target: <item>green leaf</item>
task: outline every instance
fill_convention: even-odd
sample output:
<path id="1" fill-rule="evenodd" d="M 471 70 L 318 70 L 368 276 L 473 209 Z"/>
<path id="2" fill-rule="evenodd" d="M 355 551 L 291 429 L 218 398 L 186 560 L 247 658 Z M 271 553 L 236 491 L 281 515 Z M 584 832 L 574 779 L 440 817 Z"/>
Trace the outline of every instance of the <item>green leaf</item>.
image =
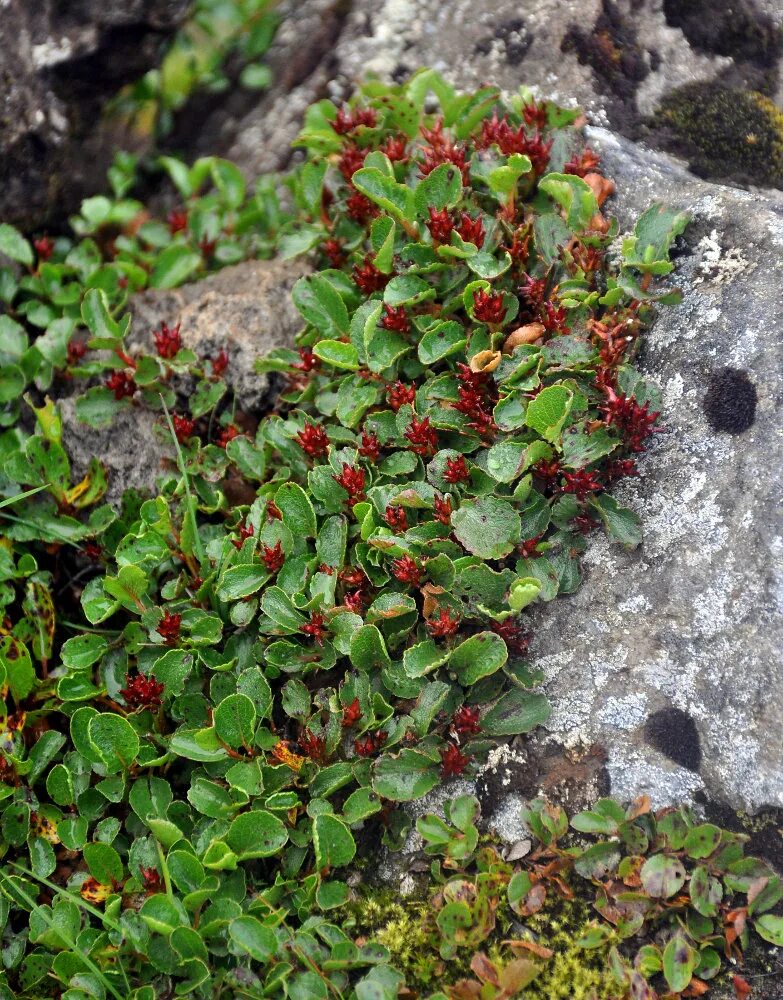
<path id="1" fill-rule="evenodd" d="M 278 945 L 277 938 L 273 930 L 251 915 L 243 915 L 232 920 L 228 926 L 229 935 L 232 941 L 242 952 L 247 954 L 256 961 L 265 964 L 275 955 Z"/>
<path id="2" fill-rule="evenodd" d="M 460 170 L 454 165 L 450 163 L 443 163 L 438 166 L 422 179 L 415 189 L 414 194 L 414 199 L 417 216 L 426 220 L 430 217 L 428 211 L 430 207 L 436 210 L 453 207 L 458 204 L 462 195 L 462 176 Z"/>
<path id="3" fill-rule="evenodd" d="M 0 223 L 0 253 L 26 266 L 31 267 L 34 260 L 32 247 L 26 239 L 12 226 L 6 223 Z"/>
<path id="4" fill-rule="evenodd" d="M 509 483 L 523 474 L 531 466 L 544 459 L 552 458 L 552 448 L 544 442 L 538 441 L 527 443 L 506 440 L 492 446 L 487 453 L 487 473 L 498 482 Z"/>
<path id="5" fill-rule="evenodd" d="M 574 396 L 570 389 L 557 385 L 545 388 L 532 399 L 528 405 L 526 413 L 526 424 L 541 435 L 546 440 L 553 443 L 558 440 L 563 426 L 573 404 Z"/>
<path id="6" fill-rule="evenodd" d="M 373 766 L 372 781 L 373 789 L 382 797 L 399 802 L 410 801 L 422 797 L 439 783 L 439 773 L 437 765 L 430 758 L 415 750 L 403 749 L 398 755 L 382 755 Z"/>
<path id="7" fill-rule="evenodd" d="M 343 867 L 352 861 L 356 852 L 356 846 L 353 836 L 344 822 L 339 818 L 331 814 L 325 813 L 315 817 L 313 824 L 313 843 L 317 868 L 322 871 L 328 868 Z"/>
<path id="8" fill-rule="evenodd" d="M 354 172 L 351 181 L 353 187 L 387 212 L 398 221 L 406 222 L 412 219 L 414 214 L 414 192 L 406 185 L 398 182 L 375 167 L 366 167 Z"/>
<path id="9" fill-rule="evenodd" d="M 185 246 L 179 245 L 173 245 L 163 250 L 158 256 L 149 279 L 150 288 L 170 289 L 185 283 L 200 267 L 202 263 L 201 254 Z"/>
<path id="10" fill-rule="evenodd" d="M 521 528 L 519 515 L 507 501 L 493 497 L 482 497 L 475 501 L 463 501 L 459 508 L 453 513 L 451 520 L 455 535 L 459 541 L 470 553 L 485 559 L 499 559 L 509 554 L 520 540 L 520 532 Z"/>
<path id="11" fill-rule="evenodd" d="M 13 697 L 17 703 L 23 701 L 34 689 L 37 679 L 27 647 L 23 642 L 10 635 L 0 637 L 0 665 L 3 669 L 4 676 Z"/>
<path id="12" fill-rule="evenodd" d="M 108 300 L 105 293 L 99 289 L 90 289 L 86 294 L 82 303 L 81 310 L 82 318 L 95 339 L 112 341 L 120 339 L 121 333 L 119 325 L 112 317 L 109 309 Z"/>
<path id="13" fill-rule="evenodd" d="M 112 392 L 104 386 L 92 386 L 83 394 L 77 396 L 75 409 L 78 420 L 94 429 L 101 429 L 109 427 L 120 410 L 128 408 L 128 400 L 117 400 Z"/>
<path id="14" fill-rule="evenodd" d="M 254 738 L 256 723 L 256 709 L 252 700 L 246 694 L 231 694 L 222 700 L 214 710 L 213 719 L 214 728 L 220 740 L 234 750 L 242 746 L 251 747 Z"/>
<path id="15" fill-rule="evenodd" d="M 492 675 L 504 665 L 508 657 L 506 645 L 502 638 L 493 632 L 486 631 L 477 633 L 461 643 L 453 650 L 449 662 L 450 668 L 455 672 L 458 682 L 464 687 L 472 686 L 482 678 Z"/>
<path id="16" fill-rule="evenodd" d="M 222 575 L 216 590 L 218 598 L 223 601 L 240 600 L 258 591 L 269 578 L 270 574 L 266 567 L 260 564 L 240 564 L 229 567 Z"/>
<path id="17" fill-rule="evenodd" d="M 425 332 L 419 342 L 417 351 L 419 359 L 423 365 L 431 366 L 443 359 L 462 350 L 466 343 L 466 333 L 462 325 L 455 321 L 446 321 L 437 323 Z"/>
<path id="18" fill-rule="evenodd" d="M 767 913 L 758 918 L 754 922 L 754 926 L 758 934 L 766 941 L 778 947 L 783 947 L 783 917 Z"/>
<path id="19" fill-rule="evenodd" d="M 226 837 L 227 844 L 240 860 L 269 857 L 278 853 L 288 840 L 288 834 L 284 823 L 269 811 L 255 809 L 238 815 L 232 822 Z"/>
<path id="20" fill-rule="evenodd" d="M 0 403 L 7 403 L 21 396 L 27 383 L 27 379 L 23 371 L 18 365 L 12 364 L 0 365 Z"/>
<path id="21" fill-rule="evenodd" d="M 403 305 L 412 306 L 435 297 L 436 291 L 429 282 L 417 275 L 410 274 L 396 276 L 389 281 L 384 291 L 383 302 L 390 306 L 395 307 Z"/>
<path id="22" fill-rule="evenodd" d="M 108 648 L 108 641 L 104 636 L 94 633 L 87 633 L 67 639 L 61 649 L 61 659 L 63 664 L 70 669 L 80 670 L 88 668 L 101 659 Z"/>
<path id="23" fill-rule="evenodd" d="M 514 153 L 509 156 L 506 164 L 490 171 L 486 178 L 487 183 L 490 189 L 498 198 L 501 202 L 505 202 L 516 193 L 519 178 L 532 171 L 532 163 L 529 157 L 525 155 Z"/>
<path id="24" fill-rule="evenodd" d="M 689 888 L 692 904 L 699 914 L 711 918 L 717 915 L 719 905 L 723 897 L 723 889 L 719 880 L 711 876 L 705 867 L 700 866 L 693 870 L 690 881 Z"/>
<path id="25" fill-rule="evenodd" d="M 309 498 L 303 489 L 297 483 L 289 482 L 282 485 L 275 495 L 275 503 L 281 512 L 283 521 L 291 530 L 295 537 L 315 537 L 317 530 L 315 511 Z"/>
<path id="26" fill-rule="evenodd" d="M 337 338 L 347 335 L 349 331 L 348 313 L 343 299 L 332 283 L 324 275 L 317 274 L 299 278 L 292 291 L 292 298 L 296 307 L 303 317 L 326 338 Z"/>
<path id="27" fill-rule="evenodd" d="M 641 523 L 639 517 L 631 510 L 622 506 L 612 497 L 607 494 L 603 494 L 599 496 L 590 498 L 589 503 L 599 514 L 611 539 L 632 548 L 638 546 L 642 542 Z"/>
<path id="28" fill-rule="evenodd" d="M 550 197 L 565 210 L 567 224 L 573 232 L 580 232 L 586 229 L 591 220 L 599 211 L 597 199 L 589 185 L 581 178 L 571 174 L 549 173 L 539 180 L 538 188 Z"/>
<path id="29" fill-rule="evenodd" d="M 688 943 L 682 935 L 678 934 L 669 941 L 664 950 L 663 957 L 663 973 L 669 988 L 676 993 L 680 993 L 688 987 L 698 962 L 698 954 Z"/>
<path id="30" fill-rule="evenodd" d="M 100 713 L 91 718 L 88 724 L 88 738 L 91 746 L 110 773 L 129 769 L 139 754 L 140 742 L 137 733 L 126 719 L 119 715 L 110 713 Z"/>
<path id="31" fill-rule="evenodd" d="M 675 857 L 659 854 L 651 857 L 646 861 L 641 870 L 640 875 L 643 887 L 648 894 L 655 898 L 668 898 L 676 894 L 682 887 L 685 881 L 686 873 L 681 861 Z"/>
<path id="32" fill-rule="evenodd" d="M 352 635 L 350 646 L 350 655 L 351 663 L 357 668 L 370 673 L 390 665 L 391 661 L 382 635 L 375 625 L 366 624 L 360 628 Z"/>
<path id="33" fill-rule="evenodd" d="M 324 362 L 336 368 L 354 371 L 360 367 L 359 357 L 356 348 L 351 344 L 336 340 L 325 339 L 318 342 L 313 348 L 314 355 Z"/>
<path id="34" fill-rule="evenodd" d="M 123 878 L 123 864 L 117 851 L 108 844 L 96 842 L 85 845 L 83 852 L 84 859 L 93 877 L 102 884 L 110 885 L 114 882 L 121 882 Z"/>
<path id="35" fill-rule="evenodd" d="M 689 857 L 696 859 L 706 858 L 713 854 L 720 844 L 722 833 L 719 827 L 712 824 L 707 823 L 693 827 L 689 832 L 685 840 L 683 847 Z"/>
<path id="36" fill-rule="evenodd" d="M 508 604 L 512 611 L 519 612 L 538 598 L 541 592 L 542 586 L 540 581 L 533 577 L 519 577 L 510 585 L 508 596 Z"/>
<path id="37" fill-rule="evenodd" d="M 610 433 L 605 427 L 590 430 L 588 421 L 583 421 L 569 427 L 563 435 L 562 442 L 564 464 L 571 468 L 580 469 L 604 457 L 617 448 L 620 442 L 618 438 Z"/>
<path id="38" fill-rule="evenodd" d="M 513 688 L 503 695 L 496 703 L 482 718 L 482 731 L 488 736 L 501 737 L 526 733 L 538 726 L 546 723 L 551 713 L 551 707 L 545 695 L 532 693 L 521 688 Z"/>
<path id="39" fill-rule="evenodd" d="M 623 242 L 622 251 L 626 265 L 644 273 L 662 275 L 670 273 L 675 266 L 669 262 L 669 252 L 677 236 L 683 233 L 690 220 L 688 214 L 671 209 L 660 203 L 656 203 L 640 216 L 634 228 L 633 234 Z"/>

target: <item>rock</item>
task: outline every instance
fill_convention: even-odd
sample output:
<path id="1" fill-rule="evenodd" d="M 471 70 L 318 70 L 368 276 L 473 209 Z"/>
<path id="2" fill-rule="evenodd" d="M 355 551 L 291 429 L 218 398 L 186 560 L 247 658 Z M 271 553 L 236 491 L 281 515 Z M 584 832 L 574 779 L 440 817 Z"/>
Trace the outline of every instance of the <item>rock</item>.
<path id="1" fill-rule="evenodd" d="M 304 259 L 290 261 L 249 261 L 224 269 L 201 281 L 170 291 L 148 290 L 137 296 L 132 303 L 133 323 L 131 346 L 148 352 L 154 350 L 152 333 L 164 321 L 170 326 L 180 324 L 183 345 L 203 357 L 215 357 L 223 347 L 228 351 L 229 365 L 225 375 L 226 382 L 235 393 L 240 408 L 246 412 L 261 411 L 269 398 L 270 386 L 269 376 L 255 373 L 254 362 L 277 346 L 293 346 L 293 337 L 304 324 L 292 301 L 290 292 L 296 281 L 311 269 Z"/>
<path id="2" fill-rule="evenodd" d="M 749 811 L 783 804 L 783 750 L 779 722 L 783 709 L 780 477 L 783 460 L 780 316 L 769 305 L 779 300 L 783 283 L 783 196 L 705 184 L 670 159 L 598 129 L 589 129 L 588 140 L 602 155 L 605 172 L 616 181 L 618 194 L 611 206 L 625 228 L 655 199 L 690 212 L 694 218 L 678 254 L 676 281 L 685 294 L 682 305 L 662 309 L 646 340 L 640 368 L 663 390 L 663 430 L 640 465 L 642 476 L 614 492 L 641 515 L 645 542 L 636 552 L 624 552 L 596 533 L 585 558 L 585 580 L 578 593 L 538 608 L 532 615 L 534 665 L 545 670 L 554 711 L 548 727 L 556 741 L 571 747 L 598 742 L 606 748 L 612 793 L 626 799 L 647 791 L 658 805 L 690 799 L 702 787 L 711 797 Z M 716 388 L 725 394 L 722 412 L 735 411 L 733 421 L 715 424 Z"/>
<path id="3" fill-rule="evenodd" d="M 259 98 L 234 94 L 198 119 L 199 108 L 183 117 L 176 139 L 180 145 L 196 132 L 198 153 L 222 152 L 238 162 L 249 176 L 285 166 L 291 158 L 289 142 L 298 132 L 306 106 L 325 95 L 339 101 L 350 95 L 357 81 L 374 75 L 386 79 L 400 79 L 422 66 L 434 67 L 463 90 L 490 81 L 511 92 L 526 84 L 539 95 L 583 108 L 595 125 L 608 125 L 627 136 L 665 142 L 675 151 L 689 155 L 688 144 L 656 115 L 665 97 L 693 84 L 712 84 L 759 92 L 780 102 L 783 97 L 780 68 L 783 45 L 783 8 L 772 0 L 740 0 L 717 8 L 713 0 L 542 0 L 522 7 L 514 0 L 452 0 L 447 5 L 437 0 L 286 0 L 281 4 L 282 24 L 268 57 L 275 78 L 272 87 Z"/>
<path id="4" fill-rule="evenodd" d="M 123 410 L 115 418 L 110 427 L 98 430 L 86 426 L 77 419 L 75 409 L 75 396 L 58 400 L 63 430 L 63 444 L 71 459 L 74 482 L 78 481 L 86 472 L 93 456 L 98 456 L 106 468 L 108 476 L 108 489 L 104 501 L 119 509 L 124 490 L 134 490 L 144 493 L 153 493 L 156 479 L 168 468 L 175 468 L 175 456 L 169 437 L 157 415 L 151 410 L 141 407 Z"/>
<path id="5" fill-rule="evenodd" d="M 0 117 L 0 219 L 28 228 L 58 221 L 78 205 L 80 197 L 102 189 L 114 149 L 123 144 L 109 125 L 105 130 L 96 125 L 103 102 L 125 84 L 137 78 L 158 62 L 162 44 L 186 14 L 187 0 L 86 0 L 75 5 L 49 0 L 8 0 L 0 6 L 0 74 L 3 80 L 2 113 Z"/>
<path id="6" fill-rule="evenodd" d="M 302 323 L 289 294 L 295 281 L 310 269 L 305 261 L 251 261 L 231 266 L 203 280 L 171 291 L 152 290 L 141 293 L 132 301 L 133 327 L 128 343 L 132 353 L 154 351 L 152 333 L 165 320 L 170 326 L 180 322 L 183 344 L 204 357 L 214 357 L 223 347 L 229 351 L 229 365 L 224 378 L 236 395 L 237 407 L 250 417 L 261 417 L 273 390 L 268 376 L 255 373 L 255 360 L 277 346 L 293 346 L 293 338 Z M 94 430 L 76 420 L 74 397 L 60 400 L 65 446 L 72 458 L 75 473 L 83 474 L 93 454 L 101 458 L 110 476 L 107 500 L 117 507 L 125 488 L 153 492 L 157 478 L 174 458 L 168 435 L 159 417 L 140 406 L 121 412 L 108 429 Z M 177 388 L 187 394 L 187 384 Z"/>

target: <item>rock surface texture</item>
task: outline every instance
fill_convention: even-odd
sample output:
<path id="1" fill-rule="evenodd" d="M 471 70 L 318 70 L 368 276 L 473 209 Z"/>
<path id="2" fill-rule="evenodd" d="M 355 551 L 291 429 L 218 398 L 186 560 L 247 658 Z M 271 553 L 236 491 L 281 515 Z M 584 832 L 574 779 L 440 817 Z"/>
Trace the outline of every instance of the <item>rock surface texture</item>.
<path id="1" fill-rule="evenodd" d="M 84 0 L 65 4 L 55 0 L 6 0 L 0 6 L 0 76 L 3 80 L 0 122 L 0 218 L 26 227 L 42 225 L 77 207 L 79 198 L 102 188 L 113 149 L 120 145 L 117 135 L 110 136 L 95 124 L 103 101 L 157 63 L 162 44 L 185 15 L 188 0 Z"/>

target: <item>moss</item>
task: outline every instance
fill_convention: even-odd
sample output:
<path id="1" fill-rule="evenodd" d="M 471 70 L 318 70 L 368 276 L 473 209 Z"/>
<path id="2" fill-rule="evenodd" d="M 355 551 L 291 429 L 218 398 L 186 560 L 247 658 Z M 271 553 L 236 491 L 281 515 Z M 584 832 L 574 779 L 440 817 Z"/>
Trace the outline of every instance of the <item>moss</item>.
<path id="1" fill-rule="evenodd" d="M 714 0 L 664 0 L 663 9 L 668 25 L 682 30 L 690 44 L 695 48 L 712 54 L 731 57 L 737 60 L 750 60 L 762 65 L 772 65 L 780 52 L 783 34 L 769 17 L 759 12 L 749 0 L 735 0 L 722 10 L 716 7 Z"/>
<path id="2" fill-rule="evenodd" d="M 654 123 L 665 144 L 691 161 L 691 169 L 698 175 L 706 178 L 783 187 L 783 112 L 759 92 L 731 88 L 712 83 L 696 83 L 674 90 L 662 103 Z"/>
<path id="3" fill-rule="evenodd" d="M 496 930 L 481 947 L 490 960 L 503 967 L 513 955 L 501 942 L 509 938 L 527 938 L 553 951 L 553 957 L 542 964 L 541 975 L 525 991 L 526 1000 L 612 1000 L 617 994 L 617 986 L 608 970 L 607 949 L 585 950 L 576 944 L 593 915 L 587 898 L 581 896 L 565 901 L 553 891 L 540 912 L 526 919 L 522 928 L 508 905 L 504 892 L 499 901 Z M 424 991 L 451 984 L 462 978 L 472 978 L 470 963 L 473 956 L 471 949 L 462 949 L 454 959 L 444 962 L 438 953 L 440 938 L 434 920 L 434 909 L 425 899 L 403 900 L 390 890 L 372 891 L 347 905 L 342 911 L 341 926 L 355 937 L 366 937 L 388 948 L 392 965 L 404 973 L 408 989 Z"/>
<path id="4" fill-rule="evenodd" d="M 545 966 L 541 976 L 530 985 L 525 993 L 526 1000 L 610 1000 L 618 995 L 618 986 L 608 970 L 607 948 L 587 950 L 576 944 L 594 915 L 587 899 L 577 895 L 573 900 L 565 900 L 551 894 L 544 909 L 526 920 L 526 928 L 534 934 L 538 942 L 554 952 L 554 956 Z"/>

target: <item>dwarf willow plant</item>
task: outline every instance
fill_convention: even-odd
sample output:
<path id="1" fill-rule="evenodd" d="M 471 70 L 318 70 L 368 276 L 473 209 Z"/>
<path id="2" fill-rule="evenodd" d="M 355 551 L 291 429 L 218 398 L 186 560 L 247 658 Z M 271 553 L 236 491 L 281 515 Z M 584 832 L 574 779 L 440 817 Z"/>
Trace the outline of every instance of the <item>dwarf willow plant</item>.
<path id="1" fill-rule="evenodd" d="M 367 86 L 349 108 L 322 102 L 310 110 L 299 142 L 308 158 L 290 179 L 295 212 L 282 237 L 285 254 L 314 250 L 322 267 L 298 282 L 292 295 L 304 321 L 297 350 L 278 350 L 258 364 L 283 384 L 275 410 L 258 423 L 228 402 L 222 378 L 229 357 L 201 360 L 186 350 L 177 327 L 155 331 L 155 354 L 130 353 L 124 293 L 131 287 L 169 287 L 198 273 L 207 250 L 227 260 L 270 232 L 238 224 L 245 188 L 221 160 L 168 168 L 187 199 L 210 177 L 229 219 L 218 225 L 197 200 L 185 218 L 121 229 L 107 262 L 86 238 L 20 280 L 7 271 L 5 298 L 20 318 L 46 332 L 33 341 L 16 321 L 5 373 L 4 493 L 16 501 L 0 512 L 8 545 L 0 548 L 7 627 L 0 648 L 5 694 L 0 915 L 6 926 L 6 996 L 37 996 L 66 989 L 69 1000 L 109 993 L 149 1000 L 173 995 L 395 998 L 402 980 L 383 949 L 354 943 L 324 915 L 351 897 L 346 877 L 357 854 L 402 844 L 410 823 L 397 804 L 418 798 L 455 775 L 471 774 L 497 740 L 527 732 L 549 717 L 540 677 L 527 662 L 526 608 L 578 588 L 585 535 L 601 525 L 624 546 L 639 543 L 639 521 L 607 492 L 616 479 L 632 474 L 659 415 L 655 392 L 630 365 L 652 301 L 673 301 L 652 283 L 672 270 L 667 252 L 686 219 L 654 205 L 620 244 L 601 207 L 612 187 L 590 150 L 578 151 L 575 114 L 520 96 L 505 104 L 495 87 L 459 96 L 432 72 L 397 87 Z M 126 496 L 121 512 L 94 506 L 102 494 L 100 462 L 82 483 L 72 485 L 56 407 L 42 395 L 61 372 L 93 382 L 76 409 L 86 422 L 103 426 L 120 407 L 156 406 L 176 445 L 176 463 L 153 499 Z M 1 249 L 32 269 L 29 245 L 6 227 Z M 84 232 L 106 233 L 107 216 L 93 204 L 83 211 Z M 64 616 L 52 596 L 58 586 L 80 599 Z M 57 323 L 57 349 L 49 358 L 41 349 Z M 31 411 L 17 398 L 32 379 Z"/>

